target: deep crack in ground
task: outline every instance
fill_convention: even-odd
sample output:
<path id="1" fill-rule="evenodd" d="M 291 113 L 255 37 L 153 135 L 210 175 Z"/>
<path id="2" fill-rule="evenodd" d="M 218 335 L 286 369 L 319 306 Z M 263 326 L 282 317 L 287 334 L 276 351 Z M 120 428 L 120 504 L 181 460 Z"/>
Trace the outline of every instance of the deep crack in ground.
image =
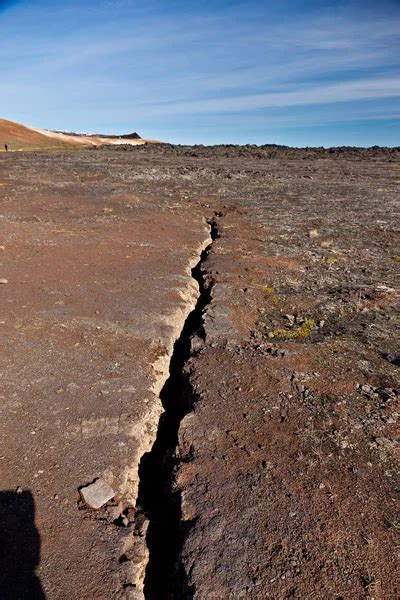
<path id="1" fill-rule="evenodd" d="M 217 212 L 209 222 L 212 241 L 201 254 L 199 262 L 192 270 L 192 275 L 199 285 L 199 296 L 195 307 L 186 320 L 180 336 L 175 343 L 169 371 L 169 376 L 160 394 L 160 398 L 164 411 L 160 418 L 156 440 L 150 452 L 143 455 L 139 467 L 139 488 L 137 504 L 138 511 L 144 513 L 150 521 L 146 541 L 149 552 L 149 556 L 144 583 L 144 595 L 147 600 L 159 600 L 169 598 L 192 598 L 192 592 L 187 583 L 184 571 L 179 565 L 179 554 L 184 533 L 181 521 L 181 504 L 179 494 L 173 487 L 176 460 L 175 453 L 178 441 L 178 433 L 181 421 L 191 411 L 193 398 L 184 374 L 184 366 L 191 354 L 191 339 L 194 334 L 202 336 L 202 321 L 204 308 L 210 303 L 212 284 L 206 282 L 203 274 L 202 267 L 208 256 L 214 241 L 219 237 L 217 219 L 221 214 Z"/>

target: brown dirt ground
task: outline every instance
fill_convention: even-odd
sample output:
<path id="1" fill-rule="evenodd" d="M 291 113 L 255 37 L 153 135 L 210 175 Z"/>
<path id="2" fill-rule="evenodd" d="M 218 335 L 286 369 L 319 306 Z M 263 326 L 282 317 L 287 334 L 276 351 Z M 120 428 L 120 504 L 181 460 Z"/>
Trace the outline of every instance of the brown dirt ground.
<path id="1" fill-rule="evenodd" d="M 72 241 L 74 228 L 96 229 L 96 244 L 107 238 L 107 264 L 89 254 L 93 278 L 108 273 L 107 292 L 146 269 L 141 253 L 127 271 L 112 240 L 138 235 L 146 210 L 151 212 L 152 227 L 142 233 L 143 244 L 150 238 L 157 256 L 159 275 L 170 276 L 179 231 L 192 223 L 189 238 L 200 234 L 201 218 L 218 212 L 219 235 L 203 268 L 205 280 L 212 288 L 212 300 L 204 318 L 205 340 L 198 342 L 185 370 L 194 406 L 180 426 L 174 487 L 181 495 L 183 539 L 180 555 L 181 577 L 161 596 L 177 598 L 314 598 L 391 600 L 400 596 L 396 557 L 399 527 L 397 446 L 399 406 L 399 218 L 400 154 L 397 149 L 295 151 L 273 147 L 178 148 L 151 146 L 136 149 L 4 156 L 0 164 L 1 213 L 7 236 L 15 251 L 9 258 L 21 282 L 28 280 L 27 292 L 20 295 L 7 284 L 6 324 L 15 311 L 15 323 L 7 335 L 11 343 L 8 360 L 19 368 L 11 369 L 4 401 L 14 416 L 5 418 L 3 447 L 10 460 L 2 488 L 16 489 L 22 469 L 17 450 L 29 436 L 27 427 L 54 399 L 43 395 L 32 405 L 27 383 L 33 380 L 38 347 L 28 343 L 35 324 L 48 269 L 56 296 L 62 288 L 65 250 L 58 234 L 41 231 L 49 223 L 52 230 L 68 228 L 67 239 Z M 57 534 L 57 517 L 66 529 L 80 511 L 73 499 L 74 460 L 65 482 L 71 502 L 67 511 L 35 524 L 41 536 L 53 537 L 52 548 L 36 572 L 50 599 L 65 597 L 56 589 L 60 571 L 71 569 L 78 589 L 88 577 L 95 588 L 98 571 L 91 561 L 81 569 L 77 544 Z M 102 569 L 109 568 L 115 528 L 105 519 L 84 519 L 93 541 L 93 557 L 102 552 Z M 146 300 L 156 289 L 143 273 L 144 296 L 134 310 L 142 310 L 142 332 L 159 318 L 161 306 L 149 312 Z M 105 576 L 104 596 L 72 591 L 71 598 L 123 597 L 115 579 Z M 73 294 L 73 308 L 80 319 L 92 300 L 86 288 Z M 67 378 L 71 364 L 62 344 L 52 378 Z M 81 273 L 87 250 L 84 243 L 79 252 L 66 253 L 70 272 Z M 117 320 L 114 301 L 103 291 L 97 299 L 106 319 Z M 103 464 L 111 446 L 95 435 L 86 451 L 95 449 Z M 40 445 L 32 451 L 30 488 L 40 505 L 40 493 L 33 477 Z M 127 286 L 116 304 L 127 320 L 132 308 Z M 107 340 L 98 339 L 102 370 L 110 367 L 113 360 L 105 351 Z M 135 376 L 132 361 L 121 366 L 124 381 Z M 21 383 L 27 394 L 17 407 L 13 398 Z M 133 359 L 146 362 L 146 352 L 138 345 Z M 60 435 L 50 421 L 47 433 L 57 441 Z M 90 351 L 90 339 L 82 341 L 82 353 Z M 56 493 L 49 478 L 46 499 Z M 35 265 L 34 244 L 43 256 Z M 68 295 L 72 281 L 65 281 L 64 296 Z M 56 332 L 54 341 L 59 345 L 62 335 Z M 117 575 L 124 565 L 113 564 Z M 128 525 L 123 535 L 133 536 Z"/>

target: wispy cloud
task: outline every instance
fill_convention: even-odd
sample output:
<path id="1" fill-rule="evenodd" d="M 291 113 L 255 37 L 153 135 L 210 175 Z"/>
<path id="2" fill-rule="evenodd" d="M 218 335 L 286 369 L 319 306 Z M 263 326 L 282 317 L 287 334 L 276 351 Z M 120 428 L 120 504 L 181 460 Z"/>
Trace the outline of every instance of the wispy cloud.
<path id="1" fill-rule="evenodd" d="M 400 77 L 396 78 L 382 78 L 350 81 L 350 82 L 310 87 L 306 89 L 286 92 L 275 92 L 260 94 L 237 96 L 238 97 L 211 99 L 177 103 L 153 104 L 143 110 L 161 115 L 196 113 L 225 112 L 236 112 L 246 110 L 256 110 L 274 107 L 288 107 L 302 105 L 312 105 L 375 99 L 380 98 L 400 97 Z"/>

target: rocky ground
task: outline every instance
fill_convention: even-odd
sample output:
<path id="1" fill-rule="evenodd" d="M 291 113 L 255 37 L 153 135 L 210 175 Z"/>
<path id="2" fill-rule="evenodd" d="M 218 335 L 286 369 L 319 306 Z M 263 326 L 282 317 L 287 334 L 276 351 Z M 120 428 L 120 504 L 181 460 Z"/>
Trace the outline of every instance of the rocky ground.
<path id="1" fill-rule="evenodd" d="M 396 438 L 399 412 L 399 225 L 400 153 L 398 149 L 295 150 L 277 147 L 178 147 L 156 145 L 69 153 L 6 155 L 0 161 L 2 375 L 1 404 L 0 582 L 5 598 L 199 598 L 272 598 L 393 599 L 400 596 L 396 552 L 398 541 Z M 106 488 L 101 509 L 89 508 L 82 488 L 99 478 Z"/>

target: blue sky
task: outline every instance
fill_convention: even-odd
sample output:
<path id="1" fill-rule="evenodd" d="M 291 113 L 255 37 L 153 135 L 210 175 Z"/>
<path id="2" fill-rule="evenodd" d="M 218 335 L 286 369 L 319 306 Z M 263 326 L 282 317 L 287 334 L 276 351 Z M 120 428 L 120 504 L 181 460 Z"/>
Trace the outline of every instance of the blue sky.
<path id="1" fill-rule="evenodd" d="M 0 116 L 39 127 L 79 131 L 121 133 L 136 130 L 143 136 L 181 143 L 279 143 L 293 145 L 400 145 L 400 0 L 102 0 L 0 0 Z"/>

